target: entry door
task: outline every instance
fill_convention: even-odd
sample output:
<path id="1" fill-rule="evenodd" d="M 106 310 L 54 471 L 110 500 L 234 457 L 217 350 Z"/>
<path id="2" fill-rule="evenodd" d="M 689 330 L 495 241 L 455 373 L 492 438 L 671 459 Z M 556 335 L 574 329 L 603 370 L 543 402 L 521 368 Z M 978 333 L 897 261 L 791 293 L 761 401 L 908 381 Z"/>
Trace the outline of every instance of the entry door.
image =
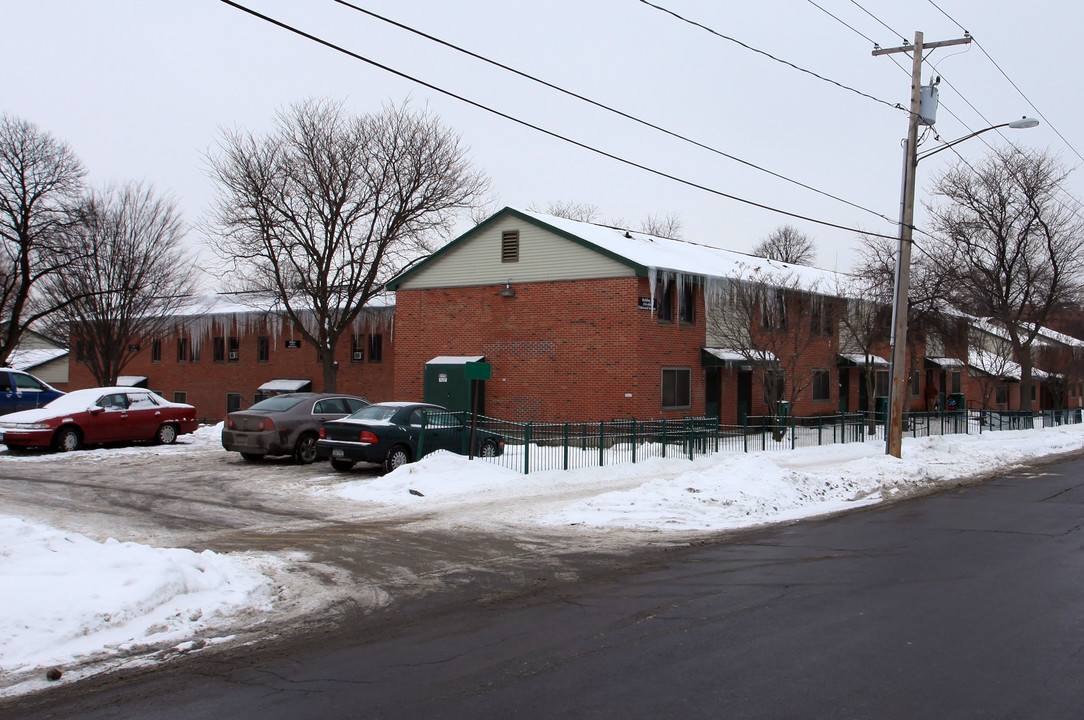
<path id="1" fill-rule="evenodd" d="M 752 371 L 744 370 L 738 372 L 737 377 L 737 420 L 738 424 L 744 424 L 751 410 L 752 392 Z"/>
<path id="2" fill-rule="evenodd" d="M 721 368 L 715 367 L 710 367 L 706 369 L 705 386 L 705 415 L 709 417 L 720 418 L 721 396 Z"/>

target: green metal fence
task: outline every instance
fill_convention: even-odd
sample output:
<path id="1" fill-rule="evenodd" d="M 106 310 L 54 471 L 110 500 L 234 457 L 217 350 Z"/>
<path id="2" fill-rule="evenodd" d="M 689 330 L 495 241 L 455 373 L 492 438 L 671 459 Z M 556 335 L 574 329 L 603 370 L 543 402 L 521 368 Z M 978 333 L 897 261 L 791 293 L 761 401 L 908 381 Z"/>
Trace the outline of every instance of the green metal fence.
<path id="1" fill-rule="evenodd" d="M 479 452 L 483 439 L 491 434 L 503 438 L 503 454 L 484 460 L 525 473 L 547 470 L 608 466 L 617 464 L 642 462 L 652 458 L 681 458 L 690 459 L 721 452 L 747 452 L 792 449 L 884 439 L 884 414 L 852 413 L 827 416 L 793 417 L 750 416 L 742 425 L 723 425 L 711 417 L 645 420 L 619 419 L 587 423 L 518 423 L 479 415 L 474 452 Z M 914 437 L 1050 427 L 1083 422 L 1080 409 L 1037 412 L 969 411 L 904 414 L 903 435 Z M 430 435 L 456 424 L 465 429 L 453 450 L 468 455 L 470 413 L 428 413 L 426 421 Z M 427 429 L 423 427 L 421 446 L 423 455 L 436 449 L 437 443 L 426 440 Z"/>

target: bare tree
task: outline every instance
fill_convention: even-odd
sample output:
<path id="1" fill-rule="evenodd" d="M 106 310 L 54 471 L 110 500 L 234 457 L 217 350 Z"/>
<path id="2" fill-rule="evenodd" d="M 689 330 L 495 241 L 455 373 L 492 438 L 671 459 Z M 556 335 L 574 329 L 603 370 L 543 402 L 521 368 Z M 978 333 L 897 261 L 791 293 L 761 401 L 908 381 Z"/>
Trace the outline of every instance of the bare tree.
<path id="1" fill-rule="evenodd" d="M 990 399 L 994 394 L 998 386 L 1004 385 L 1007 378 L 1012 376 L 1017 364 L 1012 359 L 1012 347 L 1008 339 L 998 334 L 973 326 L 968 329 L 969 352 L 968 363 L 977 373 L 972 376 L 977 379 L 982 401 L 982 409 L 990 409 Z"/>
<path id="2" fill-rule="evenodd" d="M 788 224 L 779 227 L 754 246 L 751 252 L 752 255 L 797 265 L 811 266 L 816 260 L 816 246 L 813 238 Z"/>
<path id="3" fill-rule="evenodd" d="M 602 224 L 619 228 L 632 228 L 623 218 L 604 220 L 602 211 L 597 205 L 571 201 L 555 201 L 543 207 L 533 204 L 529 205 L 527 209 L 531 211 L 580 222 Z M 683 224 L 677 213 L 669 213 L 665 216 L 649 215 L 639 224 L 637 230 L 645 234 L 680 240 Z"/>
<path id="4" fill-rule="evenodd" d="M 683 224 L 679 216 L 675 213 L 669 213 L 664 216 L 650 215 L 641 223 L 639 230 L 643 233 L 657 237 L 676 239 L 681 239 Z"/>
<path id="5" fill-rule="evenodd" d="M 818 304 L 825 301 L 816 288 L 803 283 L 795 275 L 788 273 L 767 274 L 753 270 L 743 277 L 708 287 L 706 333 L 709 345 L 726 349 L 744 357 L 763 392 L 770 412 L 779 417 L 784 400 L 793 403 L 812 384 L 812 374 L 804 371 L 809 354 L 819 335 L 814 330 L 811 316 L 826 309 Z M 776 427 L 776 439 L 782 439 L 782 425 Z"/>
<path id="6" fill-rule="evenodd" d="M 841 279 L 835 294 L 841 298 L 839 316 L 841 353 L 851 356 L 864 372 L 865 396 L 869 399 L 876 396 L 876 376 L 878 365 L 878 353 L 888 346 L 891 321 L 891 290 L 886 297 L 884 287 L 874 279 L 861 275 L 856 275 Z M 875 428 L 876 416 L 871 413 L 869 420 L 871 433 Z"/>
<path id="7" fill-rule="evenodd" d="M 848 299 L 841 316 L 841 344 L 847 352 L 862 355 L 867 398 L 875 398 L 878 351 L 889 352 L 895 277 L 895 260 L 898 241 L 861 234 L 857 259 L 851 275 L 838 289 L 838 294 Z M 938 277 L 925 254 L 912 259 L 908 307 L 908 326 L 938 330 L 943 324 L 944 294 Z M 910 331 L 906 337 L 908 368 L 911 373 L 919 372 L 916 334 Z M 871 424 L 877 419 L 871 416 Z"/>
<path id="8" fill-rule="evenodd" d="M 528 210 L 570 220 L 591 223 L 601 222 L 603 212 L 594 204 L 571 201 L 555 201 L 547 204 L 544 208 L 534 204 L 528 205 Z"/>
<path id="9" fill-rule="evenodd" d="M 403 106 L 387 106 L 377 114 L 350 116 L 339 101 L 307 100 L 278 113 L 273 131 L 264 137 L 241 131 L 223 132 L 216 153 L 209 156 L 210 172 L 220 188 L 207 226 L 216 252 L 237 270 L 238 290 L 260 291 L 274 297 L 274 308 L 297 327 L 304 340 L 316 348 L 322 363 L 325 390 L 333 391 L 337 385 L 336 347 L 342 335 L 350 329 L 368 301 L 382 291 L 383 285 L 410 261 L 432 250 L 434 241 L 447 235 L 458 212 L 469 209 L 487 190 L 487 179 L 470 165 L 460 136 L 442 125 L 435 116 Z"/>
<path id="10" fill-rule="evenodd" d="M 140 343 L 162 333 L 171 325 L 174 312 L 195 287 L 193 264 L 181 246 L 185 231 L 175 200 L 157 196 L 153 189 L 137 182 L 91 194 L 74 214 L 78 221 L 70 225 L 66 234 L 74 258 L 70 267 L 44 280 L 43 294 L 49 303 L 62 308 L 49 318 L 58 335 L 63 333 L 100 386 L 114 385 L 126 365 L 139 350 Z"/>
<path id="11" fill-rule="evenodd" d="M 30 122 L 6 114 L 0 117 L 0 313 L 0 364 L 4 363 L 18 344 L 25 328 L 56 310 L 53 306 L 35 304 L 34 291 L 39 282 L 59 271 L 70 260 L 61 231 L 69 218 L 69 210 L 80 194 L 85 170 L 70 148 Z"/>
<path id="12" fill-rule="evenodd" d="M 1031 408 L 1032 347 L 1050 312 L 1078 298 L 1084 266 L 1084 222 L 1055 198 L 1060 185 L 1070 173 L 1057 159 L 1044 152 L 1005 148 L 992 151 L 977 167 L 962 163 L 943 173 L 935 182 L 933 193 L 938 202 L 929 208 L 936 237 L 926 243 L 954 303 L 975 315 L 991 318 L 1006 331 L 1014 357 L 1021 367 L 1022 410 Z"/>

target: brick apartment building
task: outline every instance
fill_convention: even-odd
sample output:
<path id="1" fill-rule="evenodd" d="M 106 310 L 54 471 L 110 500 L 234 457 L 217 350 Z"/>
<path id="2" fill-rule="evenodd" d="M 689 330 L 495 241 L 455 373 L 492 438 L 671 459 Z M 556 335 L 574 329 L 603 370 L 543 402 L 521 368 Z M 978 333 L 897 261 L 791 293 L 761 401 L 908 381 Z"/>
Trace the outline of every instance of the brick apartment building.
<path id="1" fill-rule="evenodd" d="M 173 330 L 165 336 L 144 340 L 118 383 L 148 388 L 174 401 L 192 403 L 203 420 L 218 420 L 234 409 L 241 409 L 274 392 L 289 390 L 322 390 L 322 366 L 317 353 L 289 323 L 238 303 L 229 295 L 210 298 L 197 298 L 177 317 Z M 336 352 L 338 391 L 378 400 L 392 398 L 394 306 L 381 304 L 370 307 L 361 314 L 354 333 L 342 341 Z M 70 371 L 70 388 L 91 387 L 97 384 L 76 352 Z"/>
<path id="2" fill-rule="evenodd" d="M 419 399 L 423 394 L 423 365 L 438 355 L 483 357 L 494 373 L 484 389 L 486 414 L 511 420 L 588 421 L 620 417 L 647 418 L 716 414 L 724 424 L 770 411 L 747 358 L 713 338 L 712 313 L 727 311 L 712 301 L 720 287 L 754 278 L 792 277 L 809 287 L 830 288 L 838 285 L 836 273 L 769 261 L 740 253 L 506 208 L 394 279 L 389 287 L 396 292 L 395 396 Z M 815 380 L 793 400 L 795 415 L 820 415 L 875 407 L 865 393 L 865 361 L 842 356 L 839 323 L 831 323 L 805 354 L 795 372 Z M 942 347 L 940 364 L 931 364 L 928 373 L 915 372 L 911 406 L 921 410 L 924 378 L 946 377 L 942 384 L 966 394 L 965 351 L 958 360 L 947 358 Z M 877 389 L 888 394 L 887 336 L 878 353 Z M 924 346 L 919 347 L 916 368 L 925 368 Z M 809 316 L 796 309 L 797 322 L 810 322 Z"/>
<path id="3" fill-rule="evenodd" d="M 889 387 L 887 318 L 883 338 L 865 351 L 830 313 L 819 320 L 813 308 L 840 308 L 846 301 L 829 291 L 840 285 L 837 273 L 776 262 L 726 250 L 506 208 L 397 276 L 389 285 L 395 299 L 367 308 L 353 334 L 339 345 L 338 389 L 376 400 L 426 400 L 426 365 L 437 358 L 481 358 L 493 368 L 482 395 L 485 414 L 512 421 L 594 421 L 613 418 L 650 418 L 710 415 L 728 424 L 771 412 L 751 360 L 717 334 L 727 286 L 753 280 L 770 285 L 773 278 L 788 277 L 810 290 L 787 296 L 792 322 L 807 323 L 814 337 L 784 380 L 794 415 L 809 416 L 878 409 Z M 144 342 L 123 379 L 197 406 L 200 416 L 212 421 L 273 391 L 289 388 L 323 390 L 319 356 L 287 323 L 235 303 L 227 296 L 208 304 L 194 303 L 169 335 Z M 924 410 L 928 388 L 934 388 L 941 408 L 952 395 L 964 395 L 967 407 L 1019 408 L 1019 370 L 983 368 L 977 361 L 972 318 L 960 315 L 945 328 L 911 327 L 907 408 Z M 76 388 L 96 384 L 74 354 L 69 387 Z M 1035 398 L 1043 408 L 1058 402 L 1053 393 L 1041 388 Z M 872 399 L 867 389 L 866 370 L 874 376 Z M 753 320 L 750 334 L 770 332 Z M 1078 384 L 1068 391 L 1081 398 Z"/>

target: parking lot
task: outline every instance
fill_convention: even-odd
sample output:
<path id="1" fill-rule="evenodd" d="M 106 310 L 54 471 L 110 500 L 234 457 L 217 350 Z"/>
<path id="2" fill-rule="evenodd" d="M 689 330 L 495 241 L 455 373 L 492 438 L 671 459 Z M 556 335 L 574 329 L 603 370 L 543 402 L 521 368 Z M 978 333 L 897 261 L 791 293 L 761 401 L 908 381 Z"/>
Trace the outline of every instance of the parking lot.
<path id="1" fill-rule="evenodd" d="M 222 449 L 215 426 L 181 437 L 175 445 L 135 445 L 89 449 L 72 453 L 0 454 L 0 501 L 4 514 L 78 533 L 103 543 L 110 538 L 153 546 L 185 548 L 200 552 L 270 554 L 282 560 L 276 608 L 284 622 L 292 617 L 374 610 L 396 601 L 402 603 L 441 591 L 472 587 L 472 593 L 499 592 L 570 572 L 566 562 L 591 552 L 619 548 L 624 534 L 569 533 L 558 530 L 483 531 L 472 525 L 437 522 L 428 512 L 344 499 L 333 490 L 343 485 L 380 477 L 379 466 L 359 464 L 349 473 L 337 473 L 326 464 L 296 465 L 287 457 L 252 463 Z"/>

